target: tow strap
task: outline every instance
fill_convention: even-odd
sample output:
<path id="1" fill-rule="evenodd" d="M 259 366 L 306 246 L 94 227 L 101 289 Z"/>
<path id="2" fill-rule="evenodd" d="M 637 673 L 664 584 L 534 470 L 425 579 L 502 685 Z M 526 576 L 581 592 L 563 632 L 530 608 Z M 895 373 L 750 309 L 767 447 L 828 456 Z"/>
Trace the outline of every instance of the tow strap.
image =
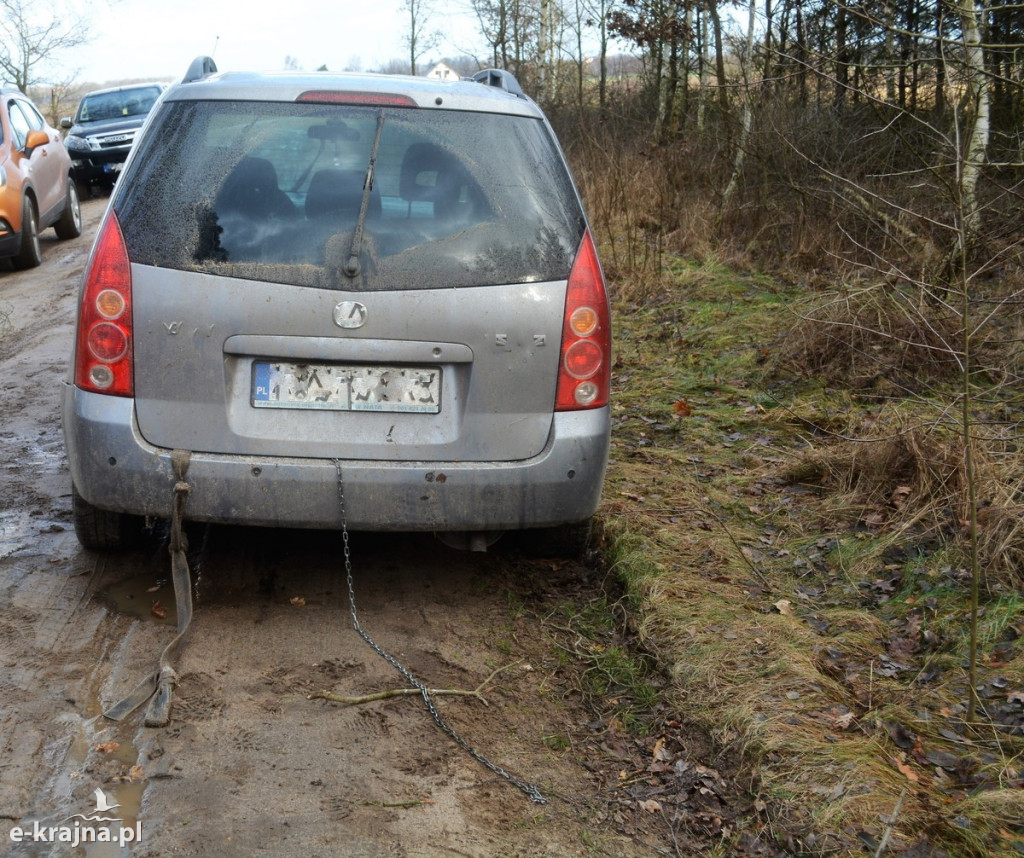
<path id="1" fill-rule="evenodd" d="M 191 489 L 185 478 L 192 455 L 186 451 L 174 450 L 170 457 L 175 478 L 169 539 L 169 551 L 171 555 L 172 575 L 177 611 L 177 634 L 161 653 L 157 669 L 141 681 L 136 688 L 120 701 L 103 712 L 104 717 L 119 722 L 149 699 L 144 722 L 146 727 L 164 727 L 169 721 L 172 695 L 178 676 L 170 663 L 190 624 L 193 613 L 190 572 L 186 555 L 187 541 L 183 528 L 186 503 Z"/>

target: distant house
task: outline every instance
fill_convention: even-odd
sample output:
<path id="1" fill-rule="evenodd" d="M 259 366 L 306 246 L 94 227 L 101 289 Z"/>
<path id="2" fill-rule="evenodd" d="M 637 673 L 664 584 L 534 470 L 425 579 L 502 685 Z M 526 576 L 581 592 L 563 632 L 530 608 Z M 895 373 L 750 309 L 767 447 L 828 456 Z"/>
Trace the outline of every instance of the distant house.
<path id="1" fill-rule="evenodd" d="M 442 61 L 436 64 L 427 72 L 426 77 L 431 78 L 436 78 L 442 80 L 455 80 L 459 79 L 460 75 Z"/>

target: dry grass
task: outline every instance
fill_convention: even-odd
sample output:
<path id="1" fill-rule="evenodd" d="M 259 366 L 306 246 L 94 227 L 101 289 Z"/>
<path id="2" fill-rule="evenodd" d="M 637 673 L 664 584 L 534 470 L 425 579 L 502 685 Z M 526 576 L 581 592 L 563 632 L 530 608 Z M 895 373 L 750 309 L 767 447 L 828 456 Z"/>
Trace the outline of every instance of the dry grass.
<path id="1" fill-rule="evenodd" d="M 613 461 L 606 490 L 604 529 L 610 562 L 637 605 L 638 634 L 672 679 L 669 695 L 682 720 L 704 725 L 719 747 L 741 751 L 749 766 L 754 809 L 748 826 L 774 847 L 809 856 L 872 854 L 887 837 L 889 855 L 915 846 L 921 854 L 1002 855 L 1024 847 L 1021 739 L 1011 728 L 1024 711 L 1009 695 L 1024 690 L 1024 660 L 1014 641 L 1024 630 L 1024 599 L 1018 598 L 1024 546 L 1024 476 L 1004 427 L 994 427 L 974 437 L 982 504 L 980 544 L 987 581 L 981 620 L 982 682 L 989 695 L 981 724 L 965 725 L 968 579 L 963 570 L 966 493 L 963 435 L 943 400 L 956 395 L 948 360 L 929 360 L 938 349 L 910 350 L 907 341 L 929 329 L 909 325 L 894 337 L 889 312 L 887 337 L 839 346 L 833 334 L 817 336 L 809 324 L 800 342 L 776 342 L 784 311 L 799 293 L 706 265 L 665 267 L 677 286 L 657 299 L 619 305 Z M 857 394 L 822 386 L 821 375 L 839 387 L 868 373 L 856 356 L 889 348 L 903 357 L 880 399 L 878 382 Z M 827 315 L 834 330 L 866 328 L 871 301 L 834 303 Z M 780 382 L 780 361 L 818 361 L 819 370 Z M 956 336 L 952 321 L 937 341 Z"/>
<path id="2" fill-rule="evenodd" d="M 961 355 L 962 319 L 945 307 L 923 307 L 915 302 L 915 296 L 884 286 L 875 286 L 847 292 L 813 296 L 802 309 L 797 323 L 789 329 L 773 354 L 772 369 L 777 376 L 813 376 L 825 386 L 859 390 L 883 387 L 886 392 L 927 393 L 929 386 L 957 378 L 963 365 Z"/>

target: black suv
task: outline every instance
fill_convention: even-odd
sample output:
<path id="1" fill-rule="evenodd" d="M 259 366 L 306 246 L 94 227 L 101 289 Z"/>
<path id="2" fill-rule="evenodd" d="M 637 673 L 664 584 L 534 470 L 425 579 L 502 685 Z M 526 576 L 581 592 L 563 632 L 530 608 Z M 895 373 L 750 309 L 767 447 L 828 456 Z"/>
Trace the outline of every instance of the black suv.
<path id="1" fill-rule="evenodd" d="M 137 133 L 166 85 L 157 83 L 148 83 L 89 92 L 82 98 L 74 119 L 68 117 L 61 119 L 61 127 L 70 130 L 64 142 L 73 161 L 73 174 L 78 185 L 84 189 L 95 188 L 110 189 L 116 181 Z"/>

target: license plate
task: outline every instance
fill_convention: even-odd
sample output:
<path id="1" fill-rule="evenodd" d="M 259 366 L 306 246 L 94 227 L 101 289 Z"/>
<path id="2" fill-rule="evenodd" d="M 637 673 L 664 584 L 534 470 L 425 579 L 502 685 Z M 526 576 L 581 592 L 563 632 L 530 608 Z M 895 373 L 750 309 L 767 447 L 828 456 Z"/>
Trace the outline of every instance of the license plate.
<path id="1" fill-rule="evenodd" d="M 439 413 L 441 376 L 440 368 L 421 367 L 359 366 L 256 361 L 253 366 L 252 406 L 260 408 L 311 409 L 320 410 Z"/>

